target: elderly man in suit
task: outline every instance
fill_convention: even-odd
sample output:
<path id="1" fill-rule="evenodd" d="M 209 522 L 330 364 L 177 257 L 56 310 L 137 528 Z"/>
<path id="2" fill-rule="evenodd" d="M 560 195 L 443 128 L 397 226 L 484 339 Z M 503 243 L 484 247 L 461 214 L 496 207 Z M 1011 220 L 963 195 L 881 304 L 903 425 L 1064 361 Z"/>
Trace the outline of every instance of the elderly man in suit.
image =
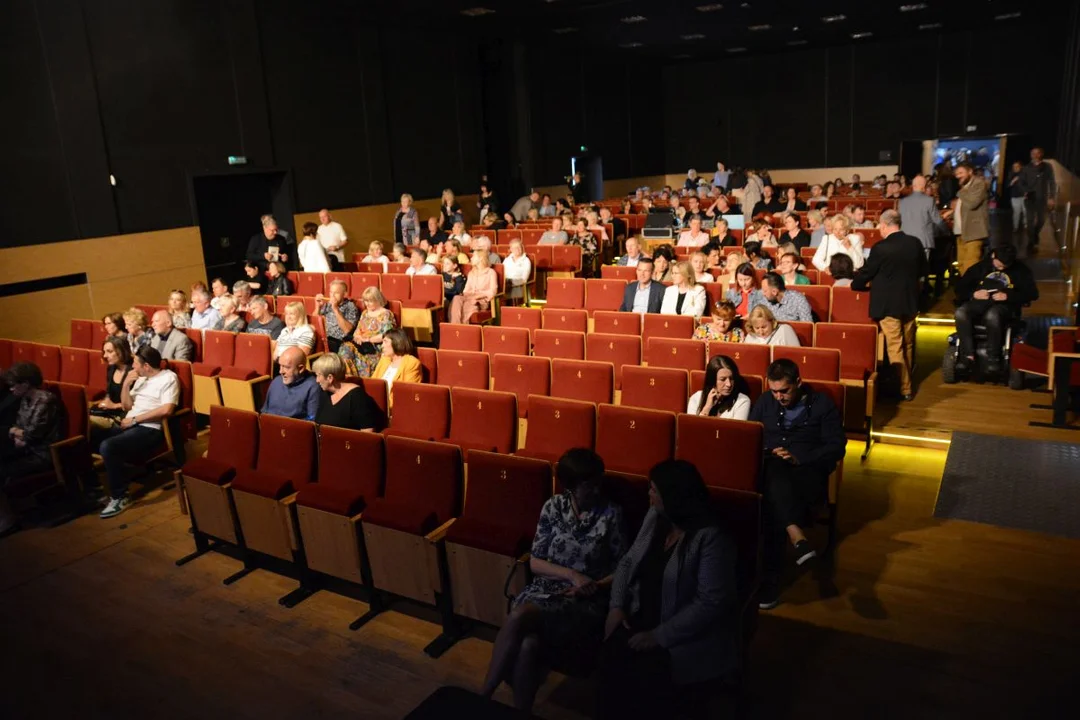
<path id="1" fill-rule="evenodd" d="M 943 217 L 954 217 L 953 233 L 957 236 L 957 258 L 959 272 L 961 276 L 971 267 L 981 260 L 985 243 L 989 235 L 989 208 L 987 186 L 985 180 L 975 173 L 970 163 L 964 162 L 957 166 L 954 174 L 960 186 L 952 208 L 944 213 Z"/>
<path id="2" fill-rule="evenodd" d="M 906 402 L 914 399 L 911 374 L 914 357 L 914 345 L 918 304 L 920 294 L 919 279 L 925 275 L 926 256 L 919 239 L 901 232 L 901 214 L 894 210 L 885 210 L 881 215 L 878 226 L 882 238 L 872 249 L 864 265 L 856 274 L 850 286 L 856 290 L 870 289 L 870 315 L 879 325 L 885 339 L 889 360 L 899 370 L 901 395 Z"/>
<path id="3" fill-rule="evenodd" d="M 164 310 L 158 310 L 153 316 L 151 323 L 154 335 L 150 343 L 151 347 L 155 348 L 164 360 L 180 360 L 190 362 L 194 361 L 194 344 L 183 331 L 174 328 L 170 314 Z"/>
<path id="4" fill-rule="evenodd" d="M 661 283 L 652 281 L 653 267 L 653 260 L 642 256 L 635 267 L 637 276 L 637 280 L 628 284 L 624 294 L 624 299 L 619 309 L 620 312 L 652 313 L 660 313 L 665 292 L 665 286 Z"/>
<path id="5" fill-rule="evenodd" d="M 944 231 L 946 227 L 935 205 L 934 199 L 925 193 L 926 189 L 926 178 L 922 175 L 916 175 L 911 182 L 912 193 L 901 199 L 898 204 L 902 226 L 907 234 L 919 239 L 929 257 L 935 246 L 935 228 L 939 228 Z"/>
<path id="6" fill-rule="evenodd" d="M 626 253 L 618 258 L 617 263 L 620 266 L 626 266 L 635 267 L 639 261 L 647 257 L 641 252 L 639 240 L 635 237 L 628 237 L 625 244 Z"/>

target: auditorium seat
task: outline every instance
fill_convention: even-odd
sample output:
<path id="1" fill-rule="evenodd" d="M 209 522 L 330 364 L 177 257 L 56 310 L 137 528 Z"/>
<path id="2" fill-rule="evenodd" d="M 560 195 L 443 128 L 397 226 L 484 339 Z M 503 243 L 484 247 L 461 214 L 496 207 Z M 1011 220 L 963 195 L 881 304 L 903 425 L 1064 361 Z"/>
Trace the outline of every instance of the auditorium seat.
<path id="1" fill-rule="evenodd" d="M 547 285 L 545 309 L 583 309 L 585 305 L 585 298 L 586 280 L 579 278 L 566 278 L 562 279 L 550 279 Z"/>
<path id="2" fill-rule="evenodd" d="M 646 344 L 646 359 L 650 367 L 682 368 L 689 372 L 705 369 L 706 343 L 702 341 L 693 339 L 678 339 L 662 337 L 650 337 Z"/>
<path id="3" fill-rule="evenodd" d="M 60 382 L 82 385 L 88 385 L 89 381 L 90 363 L 89 351 L 79 347 L 61 347 Z"/>
<path id="4" fill-rule="evenodd" d="M 354 299 L 359 307 L 363 307 L 360 301 L 365 290 L 370 287 L 381 289 L 381 275 L 377 272 L 352 272 L 350 275 L 350 298 Z"/>
<path id="5" fill-rule="evenodd" d="M 402 327 L 409 329 L 416 340 L 422 342 L 429 342 L 434 339 L 435 332 L 444 318 L 444 289 L 441 275 L 416 275 L 411 278 L 410 298 L 402 301 Z"/>
<path id="6" fill-rule="evenodd" d="M 626 366 L 638 366 L 641 361 L 642 345 L 640 336 L 592 333 L 586 336 L 586 360 L 593 361 L 611 362 L 614 367 L 616 388 L 621 389 L 623 385 L 623 372 Z"/>
<path id="7" fill-rule="evenodd" d="M 864 382 L 875 372 L 877 360 L 877 330 L 875 326 L 864 324 L 832 323 L 817 323 L 815 327 L 815 348 L 834 348 L 840 352 L 840 378 L 845 381 Z"/>
<path id="8" fill-rule="evenodd" d="M 540 308 L 518 307 L 507 307 L 502 309 L 501 325 L 504 327 L 523 328 L 533 331 L 542 328 L 542 312 Z"/>
<path id="9" fill-rule="evenodd" d="M 207 330 L 204 335 L 203 361 L 193 364 L 194 386 L 194 403 L 195 411 L 200 414 L 209 414 L 211 407 L 222 403 L 218 380 L 223 368 L 232 366 L 233 362 L 237 335 L 231 332 Z"/>
<path id="10" fill-rule="evenodd" d="M 693 317 L 647 313 L 643 317 L 642 339 L 647 348 L 649 338 L 654 337 L 682 339 L 690 339 L 694 333 L 696 322 Z"/>
<path id="11" fill-rule="evenodd" d="M 708 353 L 709 360 L 718 355 L 724 355 L 734 360 L 739 369 L 741 374 L 757 375 L 762 377 L 766 375 L 771 359 L 770 347 L 766 345 L 755 345 L 743 343 L 733 343 L 709 342 Z"/>
<path id="12" fill-rule="evenodd" d="M 384 434 L 408 437 L 424 440 L 441 440 L 449 436 L 450 420 L 450 389 L 445 386 L 403 382 L 393 382 L 390 424 Z"/>
<path id="13" fill-rule="evenodd" d="M 642 315 L 638 313 L 626 312 L 614 312 L 597 310 L 593 314 L 593 332 L 598 333 L 641 336 Z"/>
<path id="14" fill-rule="evenodd" d="M 30 498 L 46 492 L 52 492 L 61 485 L 70 498 L 81 499 L 84 490 L 83 479 L 92 473 L 91 458 L 88 444 L 89 428 L 88 401 L 85 389 L 82 385 L 46 381 L 42 388 L 53 394 L 62 408 L 64 422 L 61 427 L 60 438 L 48 446 L 51 464 L 40 472 L 8 482 L 3 490 L 9 498 Z"/>
<path id="15" fill-rule="evenodd" d="M 317 482 L 301 487 L 296 497 L 297 517 L 307 566 L 312 570 L 359 584 L 364 580 L 360 552 L 359 518 L 363 509 L 381 493 L 385 472 L 384 442 L 378 434 L 323 425 L 320 429 L 318 445 L 319 468 Z"/>
<path id="16" fill-rule="evenodd" d="M 324 287 L 324 274 L 311 272 L 298 272 L 297 282 L 295 291 L 297 295 L 313 297 L 320 294 L 326 294 L 328 291 L 328 287 Z"/>
<path id="17" fill-rule="evenodd" d="M 840 381 L 840 351 L 828 348 L 772 346 L 772 360 L 788 359 L 796 363 L 799 368 L 801 377 L 805 380 L 820 380 L 834 382 Z"/>
<path id="18" fill-rule="evenodd" d="M 78 319 L 70 319 L 70 346 L 76 348 L 93 349 L 93 329 L 94 321 Z M 96 349 L 101 350 L 100 346 Z"/>
<path id="19" fill-rule="evenodd" d="M 533 395 L 531 399 L 531 410 L 524 445 L 516 454 L 526 457 L 541 459 L 554 463 L 569 449 L 577 447 L 592 449 L 595 444 L 597 411 L 595 404 L 582 401 Z"/>
<path id="20" fill-rule="evenodd" d="M 646 367 L 638 366 L 628 366 L 623 368 L 623 381 L 620 405 L 628 407 L 636 407 L 660 410 L 676 413 L 685 411 L 688 399 L 688 372 L 681 368 L 664 368 L 650 366 Z"/>
<path id="21" fill-rule="evenodd" d="M 795 333 L 799 341 L 801 347 L 813 347 L 814 343 L 814 332 L 815 322 L 789 321 L 785 323 L 790 326 Z"/>
<path id="22" fill-rule="evenodd" d="M 371 398 L 381 413 L 381 417 L 384 428 L 388 420 L 389 414 L 389 393 L 388 384 L 384 379 L 376 378 L 353 378 L 346 380 L 352 382 L 358 382 L 362 384 L 364 389 Z"/>
<path id="23" fill-rule="evenodd" d="M 551 361 L 551 396 L 579 400 L 596 403 L 612 403 L 614 394 L 614 366 L 609 362 L 574 360 L 556 358 Z"/>
<path id="24" fill-rule="evenodd" d="M 579 275 L 582 271 L 582 247 L 574 245 L 557 245 L 550 248 L 552 256 L 550 269 L 551 275 L 549 281 L 549 293 L 551 280 Z M 576 307 L 584 307 L 580 305 Z"/>
<path id="25" fill-rule="evenodd" d="M 837 532 L 838 505 L 843 476 L 843 461 L 841 461 L 828 479 L 827 508 L 827 516 L 824 521 L 828 526 L 828 547 L 830 551 L 836 548 Z M 829 396 L 839 411 L 841 418 L 845 417 L 846 403 L 846 393 L 845 386 L 837 382 L 814 381 L 805 383 L 813 390 Z"/>
<path id="26" fill-rule="evenodd" d="M 831 290 L 831 312 L 829 318 L 829 322 L 868 324 L 874 322 L 869 316 L 869 309 L 870 295 L 869 291 L 856 291 L 849 287 L 839 287 L 833 286 Z"/>
<path id="27" fill-rule="evenodd" d="M 194 412 L 194 386 L 192 368 L 192 363 L 180 360 L 164 361 L 163 366 L 171 371 L 176 375 L 180 389 L 180 401 L 173 414 L 166 423 L 169 427 L 165 433 L 168 446 L 164 454 L 176 452 L 173 443 L 183 443 L 187 440 L 196 440 L 198 431 L 197 422 Z M 181 454 L 175 456 L 179 464 L 183 464 L 185 457 L 184 449 L 181 445 Z"/>
<path id="28" fill-rule="evenodd" d="M 92 333 L 91 346 L 94 349 L 100 350 L 103 346 L 106 336 L 103 324 L 99 321 L 91 321 L 92 325 L 91 329 Z"/>
<path id="29" fill-rule="evenodd" d="M 439 384 L 454 387 L 463 387 L 475 389 L 486 390 L 490 388 L 490 361 L 488 353 L 440 349 L 437 358 L 437 373 Z"/>
<path id="30" fill-rule="evenodd" d="M 515 596 L 524 589 L 528 574 L 525 565 L 541 511 L 552 490 L 550 464 L 539 460 L 485 452 L 474 452 L 470 454 L 468 482 L 463 513 L 446 532 L 446 561 L 454 614 L 495 626 L 501 626 L 508 611 L 507 596 Z"/>
<path id="31" fill-rule="evenodd" d="M 32 350 L 32 361 L 37 364 L 45 381 L 58 382 L 61 380 L 61 356 L 60 347 L 55 345 L 42 344 L 34 343 Z"/>
<path id="32" fill-rule="evenodd" d="M 599 405 L 597 418 L 596 451 L 604 460 L 606 468 L 610 471 L 647 476 L 652 467 L 661 461 L 671 459 L 674 454 L 676 415 L 670 412 L 609 405 Z"/>
<path id="33" fill-rule="evenodd" d="M 830 316 L 831 294 L 831 287 L 823 285 L 804 285 L 793 288 L 804 295 L 810 305 L 815 323 L 827 321 Z"/>
<path id="34" fill-rule="evenodd" d="M 523 328 L 519 328 L 495 326 L 485 326 L 482 328 L 483 334 L 483 350 L 490 355 L 500 354 L 521 355 L 530 355 L 530 330 Z"/>
<path id="35" fill-rule="evenodd" d="M 529 408 L 529 395 L 549 395 L 551 378 L 550 360 L 545 358 L 511 355 L 493 355 L 491 359 L 492 381 L 492 389 L 504 392 L 513 392 L 517 397 L 519 417 L 527 417 Z"/>
<path id="36" fill-rule="evenodd" d="M 90 350 L 86 350 L 85 353 L 87 357 L 88 365 L 88 371 L 87 390 L 88 400 L 94 401 L 106 396 L 108 379 L 107 374 L 108 370 L 108 366 L 105 362 L 100 351 Z"/>
<path id="37" fill-rule="evenodd" d="M 17 340 L 11 340 L 11 364 L 22 362 L 35 362 L 34 351 L 35 343 Z"/>
<path id="38" fill-rule="evenodd" d="M 626 282 L 614 279 L 595 278 L 586 280 L 586 289 L 585 308 L 592 318 L 596 311 L 617 311 L 622 303 L 626 286 Z"/>
<path id="39" fill-rule="evenodd" d="M 272 378 L 273 366 L 271 340 L 268 335 L 241 333 L 235 337 L 234 359 L 231 366 L 223 366 L 218 377 L 222 401 L 225 406 L 239 409 L 256 411 L 260 409 Z"/>
<path id="40" fill-rule="evenodd" d="M 204 340 L 203 331 L 191 328 L 186 328 L 182 330 L 191 341 L 194 347 L 192 362 L 194 363 L 203 361 L 203 352 Z M 99 351 L 103 345 L 97 345 L 95 349 Z"/>
<path id="41" fill-rule="evenodd" d="M 585 343 L 586 335 L 582 332 L 540 329 L 533 331 L 533 354 L 539 357 L 558 358 L 574 360 L 585 360 Z"/>
<path id="42" fill-rule="evenodd" d="M 381 276 L 381 289 L 383 294 L 388 301 L 394 300 L 403 301 L 409 301 L 411 294 L 411 280 L 408 275 L 400 274 L 385 274 Z"/>
<path id="43" fill-rule="evenodd" d="M 738 490 L 758 492 L 763 456 L 763 428 L 760 423 L 747 421 L 698 416 L 683 413 L 677 417 L 677 439 L 675 457 L 695 464 L 707 485 Z"/>
<path id="44" fill-rule="evenodd" d="M 578 310 L 568 309 L 556 309 L 545 307 L 542 312 L 543 328 L 547 329 L 580 332 L 588 332 L 588 313 L 583 309 Z"/>
<path id="45" fill-rule="evenodd" d="M 482 327 L 474 325 L 443 323 L 439 325 L 439 350 L 483 351 Z"/>
<path id="46" fill-rule="evenodd" d="M 417 347 L 417 354 L 422 366 L 422 374 L 423 382 L 432 384 L 437 383 L 437 350 L 429 347 Z"/>
<path id="47" fill-rule="evenodd" d="M 487 452 L 510 453 L 517 449 L 518 427 L 517 398 L 513 393 L 473 389 L 453 386 L 450 390 L 452 411 L 448 442 L 461 447 L 467 463 L 472 450 L 479 450 Z"/>
<path id="48" fill-rule="evenodd" d="M 603 265 L 601 268 L 601 278 L 606 279 L 621 280 L 625 284 L 636 280 L 636 268 L 632 267 L 612 265 Z"/>
<path id="49" fill-rule="evenodd" d="M 716 517 L 736 545 L 736 577 L 739 613 L 738 646 L 744 655 L 757 626 L 758 605 L 757 592 L 760 581 L 761 497 L 758 493 L 709 486 L 711 505 Z"/>

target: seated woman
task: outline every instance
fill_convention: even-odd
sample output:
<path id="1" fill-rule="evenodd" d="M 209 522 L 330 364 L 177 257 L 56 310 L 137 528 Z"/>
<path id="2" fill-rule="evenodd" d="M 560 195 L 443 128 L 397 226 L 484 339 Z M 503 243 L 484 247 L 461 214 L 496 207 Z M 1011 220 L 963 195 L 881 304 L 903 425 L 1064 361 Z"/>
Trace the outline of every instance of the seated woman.
<path id="1" fill-rule="evenodd" d="M 684 460 L 666 460 L 649 471 L 649 498 L 651 507 L 631 548 L 619 563 L 613 581 L 598 678 L 597 717 L 603 719 L 693 717 L 705 717 L 708 692 L 721 680 L 732 681 L 739 664 L 737 612 L 736 549 L 733 542 L 720 530 L 710 508 L 710 496 L 696 467 Z"/>
<path id="2" fill-rule="evenodd" d="M 380 263 L 383 268 L 383 273 L 388 272 L 389 259 L 384 253 L 383 243 L 378 240 L 374 240 L 369 244 L 368 253 L 362 260 L 363 263 Z"/>
<path id="3" fill-rule="evenodd" d="M 795 246 L 797 252 L 805 248 L 810 246 L 811 239 L 809 234 L 800 227 L 800 219 L 797 213 L 791 212 L 787 212 L 782 217 L 782 221 L 784 229 L 780 237 L 780 242 L 789 242 Z"/>
<path id="4" fill-rule="evenodd" d="M 735 306 L 737 315 L 743 318 L 747 317 L 749 310 L 757 301 L 757 297 L 760 293 L 760 284 L 754 266 L 749 262 L 745 262 L 737 266 L 735 274 L 735 287 L 727 292 L 726 299 Z"/>
<path id="5" fill-rule="evenodd" d="M 717 280 L 712 274 L 706 270 L 707 258 L 705 253 L 699 250 L 692 253 L 689 259 L 693 275 L 697 283 L 713 282 Z"/>
<path id="6" fill-rule="evenodd" d="M 456 258 L 452 256 L 448 256 L 442 259 L 442 275 L 444 291 L 444 305 L 448 308 L 452 305 L 454 298 L 463 292 L 466 282 L 466 277 L 460 270 L 460 264 Z"/>
<path id="7" fill-rule="evenodd" d="M 571 662 L 594 653 L 601 643 L 612 574 L 625 548 L 621 507 L 610 502 L 603 493 L 604 461 L 593 451 L 578 447 L 563 454 L 555 468 L 561 493 L 547 500 L 542 509 L 530 555 L 530 569 L 534 578 L 514 601 L 512 611 L 496 637 L 492 657 L 481 694 L 490 698 L 503 680 L 513 688 L 515 707 L 528 712 L 549 665 L 554 661 Z"/>
<path id="8" fill-rule="evenodd" d="M 385 297 L 378 288 L 368 287 L 363 291 L 362 300 L 364 307 L 351 334 L 351 338 L 342 343 L 338 352 L 345 363 L 347 377 L 370 377 L 374 367 L 379 361 L 382 354 L 380 346 L 386 333 L 395 327 L 396 321 L 392 312 L 388 309 Z"/>
<path id="9" fill-rule="evenodd" d="M 94 428 L 108 429 L 119 423 L 126 413 L 121 402 L 121 396 L 123 381 L 132 368 L 133 357 L 126 341 L 121 338 L 109 337 L 104 342 L 102 348 L 102 358 L 106 365 L 106 396 L 91 406 L 89 420 Z"/>
<path id="10" fill-rule="evenodd" d="M 653 257 L 654 264 L 652 281 L 663 283 L 671 281 L 672 266 L 675 257 L 674 252 L 670 245 L 665 244 L 658 247 L 654 250 Z"/>
<path id="11" fill-rule="evenodd" d="M 467 277 L 465 286 L 461 294 L 454 298 L 450 308 L 449 319 L 451 323 L 466 323 L 473 314 L 481 310 L 486 311 L 490 306 L 495 296 L 499 292 L 497 272 L 490 267 L 489 256 L 484 252 L 474 252 L 472 259 L 472 268 Z"/>
<path id="12" fill-rule="evenodd" d="M 797 198 L 797 190 L 793 187 L 788 187 L 785 192 L 783 201 L 784 207 L 784 211 L 788 213 L 795 213 L 807 210 L 807 204 Z"/>
<path id="13" fill-rule="evenodd" d="M 148 329 L 148 320 L 146 314 L 140 309 L 133 307 L 123 313 L 129 347 L 133 356 L 141 348 L 150 344 L 153 334 Z"/>
<path id="14" fill-rule="evenodd" d="M 845 214 L 836 214 L 830 218 L 831 230 L 823 239 L 812 260 L 814 267 L 823 272 L 827 272 L 832 257 L 839 253 L 849 255 L 856 271 L 864 265 L 863 245 L 862 238 L 857 234 L 851 232 L 851 221 Z"/>
<path id="15" fill-rule="evenodd" d="M 785 286 L 790 287 L 798 285 L 809 285 L 811 283 L 808 277 L 798 271 L 800 264 L 800 260 L 798 255 L 792 252 L 788 252 L 780 255 L 777 267 L 777 273 L 783 277 L 785 282 Z"/>
<path id="16" fill-rule="evenodd" d="M 761 248 L 774 248 L 779 246 L 771 226 L 767 222 L 761 221 L 754 224 L 752 234 L 748 237 L 747 246 L 750 241 L 758 242 Z"/>
<path id="17" fill-rule="evenodd" d="M 219 298 L 219 304 L 218 308 L 223 322 L 222 330 L 228 332 L 243 332 L 246 326 L 246 322 L 243 316 L 239 315 L 236 299 L 231 295 L 224 295 Z"/>
<path id="18" fill-rule="evenodd" d="M 742 377 L 734 360 L 724 355 L 715 355 L 707 365 L 702 389 L 694 393 L 688 401 L 687 413 L 697 415 L 739 420 L 747 420 L 751 409 L 748 386 Z"/>
<path id="19" fill-rule="evenodd" d="M 585 213 L 585 218 L 587 222 L 587 229 L 591 231 L 595 230 L 600 233 L 600 241 L 605 244 L 610 240 L 605 227 L 601 221 L 598 211 L 592 209 Z"/>
<path id="20" fill-rule="evenodd" d="M 791 326 L 777 321 L 771 311 L 763 303 L 754 307 L 746 321 L 747 333 L 743 342 L 750 344 L 759 344 L 773 346 L 800 346 L 799 338 Z"/>
<path id="21" fill-rule="evenodd" d="M 854 265 L 850 257 L 847 254 L 839 253 L 834 255 L 830 261 L 828 272 L 833 278 L 833 286 L 844 287 L 849 287 L 854 276 Z"/>
<path id="22" fill-rule="evenodd" d="M 713 229 L 710 233 L 712 242 L 716 243 L 720 247 L 726 247 L 738 245 L 737 239 L 729 232 L 729 224 L 727 220 L 721 218 L 715 222 Z"/>
<path id="23" fill-rule="evenodd" d="M 297 301 L 286 304 L 283 315 L 285 326 L 277 336 L 274 351 L 273 359 L 277 360 L 288 347 L 299 347 L 303 352 L 305 356 L 310 355 L 316 343 L 316 337 L 314 329 L 308 322 L 305 306 L 302 302 Z"/>
<path id="24" fill-rule="evenodd" d="M 126 338 L 126 322 L 122 313 L 109 313 L 102 318 L 102 323 L 106 337 L 113 337 Z"/>
<path id="25" fill-rule="evenodd" d="M 258 266 L 249 261 L 245 263 L 244 271 L 245 275 L 245 281 L 252 294 L 260 294 L 263 290 L 264 276 Z M 238 304 L 244 305 L 238 298 Z M 245 308 L 241 307 L 242 311 Z"/>
<path id="26" fill-rule="evenodd" d="M 710 242 L 701 249 L 701 252 L 705 254 L 706 260 L 705 269 L 716 269 L 725 270 L 726 266 L 726 259 L 720 246 Z"/>
<path id="27" fill-rule="evenodd" d="M 4 374 L 4 383 L 18 403 L 14 424 L 4 430 L 0 438 L 0 535 L 11 532 L 18 527 L 18 517 L 10 505 L 5 490 L 8 485 L 18 480 L 53 468 L 49 445 L 61 439 L 64 425 L 63 407 L 52 392 L 44 389 L 42 373 L 37 365 L 29 362 L 15 362 Z"/>
<path id="28" fill-rule="evenodd" d="M 182 329 L 190 327 L 191 323 L 188 298 L 185 292 L 181 290 L 173 290 L 170 294 L 167 307 L 172 321 L 173 327 Z"/>
<path id="29" fill-rule="evenodd" d="M 330 261 L 326 250 L 317 238 L 318 226 L 312 222 L 307 222 L 302 227 L 303 237 L 297 248 L 297 255 L 301 268 L 304 272 L 317 273 L 323 273 L 330 272 Z"/>
<path id="30" fill-rule="evenodd" d="M 264 294 L 275 296 L 283 295 L 288 296 L 293 294 L 294 290 L 292 283 L 288 278 L 286 269 L 284 263 L 278 262 L 271 262 L 268 266 L 268 274 L 269 278 Z"/>
<path id="31" fill-rule="evenodd" d="M 457 260 L 459 264 L 467 264 L 470 258 L 463 252 L 461 242 L 451 237 L 443 245 L 443 257 L 453 257 Z"/>
<path id="32" fill-rule="evenodd" d="M 743 330 L 735 325 L 737 318 L 736 306 L 730 300 L 723 300 L 713 304 L 711 308 L 711 323 L 698 325 L 695 330 L 694 338 L 712 342 L 742 342 L 744 338 Z"/>
<path id="33" fill-rule="evenodd" d="M 755 269 L 771 270 L 773 266 L 772 260 L 769 256 L 762 253 L 762 246 L 758 241 L 754 240 L 746 243 L 744 249 L 748 261 Z"/>
<path id="34" fill-rule="evenodd" d="M 621 205 L 620 214 L 627 215 L 634 214 L 633 205 L 632 201 L 628 198 L 622 200 Z"/>
<path id="35" fill-rule="evenodd" d="M 671 273 L 672 285 L 666 288 L 661 308 L 660 314 L 688 316 L 698 318 L 704 313 L 707 302 L 707 294 L 704 286 L 697 283 L 694 276 L 694 272 L 689 262 L 681 261 L 673 264 Z"/>
<path id="36" fill-rule="evenodd" d="M 342 383 L 345 376 L 345 365 L 340 356 L 330 353 L 324 353 L 314 360 L 312 367 L 317 382 L 323 392 L 319 408 L 315 418 L 316 424 L 357 430 L 380 431 L 385 424 L 385 419 L 379 407 L 367 392 L 362 383 Z"/>
<path id="37" fill-rule="evenodd" d="M 386 380 L 389 393 L 395 381 L 418 383 L 422 382 L 422 366 L 416 355 L 416 350 L 414 344 L 405 331 L 399 328 L 395 328 L 386 332 L 381 342 L 381 356 L 372 373 L 373 378 Z"/>
<path id="38" fill-rule="evenodd" d="M 395 243 L 395 244 L 391 252 L 391 262 L 401 263 L 408 262 L 408 258 L 405 245 L 401 243 Z"/>
<path id="39" fill-rule="evenodd" d="M 525 286 L 532 274 L 531 261 L 525 253 L 523 243 L 519 240 L 515 239 L 510 241 L 510 252 L 503 262 L 508 298 L 514 300 L 523 299 Z"/>

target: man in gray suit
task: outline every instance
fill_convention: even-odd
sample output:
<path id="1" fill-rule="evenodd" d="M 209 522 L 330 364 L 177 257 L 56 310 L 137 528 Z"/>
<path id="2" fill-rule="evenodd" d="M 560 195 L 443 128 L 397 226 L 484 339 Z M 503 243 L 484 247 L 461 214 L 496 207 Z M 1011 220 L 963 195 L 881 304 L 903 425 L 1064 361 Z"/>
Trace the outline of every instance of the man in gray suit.
<path id="1" fill-rule="evenodd" d="M 154 336 L 151 341 L 151 346 L 159 352 L 163 360 L 180 360 L 190 362 L 194 359 L 194 344 L 182 331 L 174 328 L 171 317 L 167 311 L 161 310 L 154 313 L 151 323 L 154 332 Z"/>
<path id="2" fill-rule="evenodd" d="M 640 251 L 640 243 L 636 237 L 628 237 L 625 244 L 626 252 L 623 256 L 618 258 L 617 263 L 620 266 L 625 266 L 636 267 L 639 261 L 647 257 Z"/>
<path id="3" fill-rule="evenodd" d="M 927 254 L 928 259 L 935 246 L 935 227 L 948 234 L 948 230 L 935 207 L 935 203 L 933 198 L 925 194 L 926 184 L 926 177 L 917 174 L 912 181 L 912 193 L 899 201 L 899 210 L 901 217 L 901 224 L 906 234 L 918 238 Z"/>

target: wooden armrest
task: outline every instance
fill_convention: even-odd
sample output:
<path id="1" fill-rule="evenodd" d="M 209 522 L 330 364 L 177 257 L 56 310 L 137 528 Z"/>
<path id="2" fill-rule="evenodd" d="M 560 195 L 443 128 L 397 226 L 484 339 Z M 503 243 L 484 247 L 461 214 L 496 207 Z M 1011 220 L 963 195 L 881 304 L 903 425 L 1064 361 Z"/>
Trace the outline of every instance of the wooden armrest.
<path id="1" fill-rule="evenodd" d="M 280 503 L 284 505 L 291 505 L 295 504 L 298 493 L 294 493 L 279 500 Z"/>
<path id="2" fill-rule="evenodd" d="M 172 418 L 178 418 L 192 413 L 193 412 L 191 408 L 181 408 L 174 411 L 170 416 Z"/>
<path id="3" fill-rule="evenodd" d="M 79 435 L 49 444 L 51 449 L 60 449 L 76 445 L 81 442 L 85 442 L 86 440 L 85 436 Z"/>
<path id="4" fill-rule="evenodd" d="M 434 530 L 425 537 L 425 540 L 433 544 L 437 543 L 442 541 L 451 525 L 455 522 L 456 518 L 452 518 L 438 528 Z"/>
<path id="5" fill-rule="evenodd" d="M 269 375 L 264 375 L 245 381 L 250 385 L 255 385 L 264 382 L 268 382 L 272 380 L 272 377 Z"/>
<path id="6" fill-rule="evenodd" d="M 868 377 L 865 384 L 866 390 L 866 414 L 868 417 L 872 417 L 874 408 L 875 397 L 876 391 L 877 371 L 873 371 Z"/>
<path id="7" fill-rule="evenodd" d="M 1050 353 L 1051 363 L 1056 359 L 1067 359 L 1080 360 L 1080 353 Z"/>

